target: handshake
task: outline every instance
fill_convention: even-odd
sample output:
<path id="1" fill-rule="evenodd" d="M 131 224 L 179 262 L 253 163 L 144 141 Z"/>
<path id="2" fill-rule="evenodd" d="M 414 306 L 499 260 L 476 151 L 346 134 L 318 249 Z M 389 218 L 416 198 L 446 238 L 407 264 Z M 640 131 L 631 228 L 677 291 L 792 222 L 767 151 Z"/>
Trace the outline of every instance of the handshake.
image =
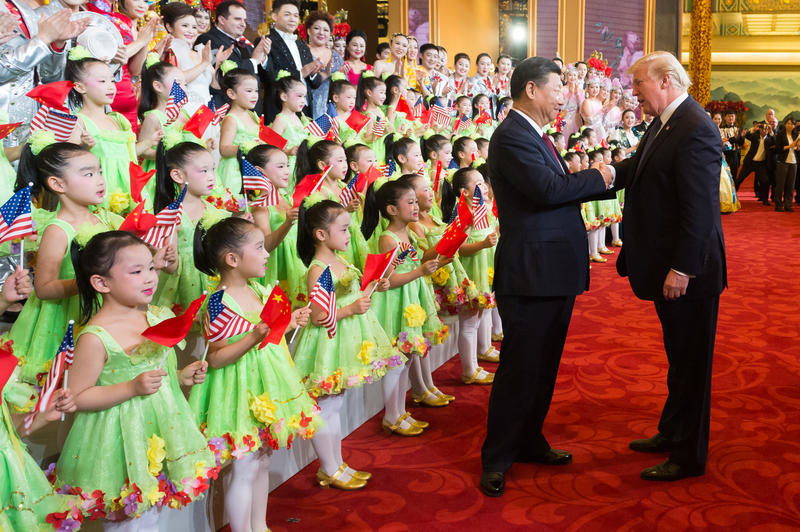
<path id="1" fill-rule="evenodd" d="M 602 175 L 604 181 L 606 185 L 606 188 L 610 188 L 612 186 L 614 179 L 614 174 L 610 166 L 602 162 L 594 162 L 590 168 L 598 170 Z"/>

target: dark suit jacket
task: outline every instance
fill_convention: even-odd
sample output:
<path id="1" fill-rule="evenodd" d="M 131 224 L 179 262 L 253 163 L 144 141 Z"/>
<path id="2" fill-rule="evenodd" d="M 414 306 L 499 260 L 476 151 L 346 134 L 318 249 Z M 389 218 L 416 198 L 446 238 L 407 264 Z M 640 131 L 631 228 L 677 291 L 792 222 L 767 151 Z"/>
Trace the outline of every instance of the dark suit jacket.
<path id="1" fill-rule="evenodd" d="M 635 125 L 632 129 L 637 132 L 640 138 L 645 132 L 649 126 L 650 125 L 643 123 L 645 122 L 640 122 L 639 124 Z"/>
<path id="2" fill-rule="evenodd" d="M 265 123 L 271 123 L 280 110 L 273 86 L 274 79 L 281 70 L 285 70 L 299 79 L 301 76 L 287 45 L 274 28 L 270 31 L 271 46 L 267 66 L 262 77 L 262 83 L 265 88 L 264 113 Z M 303 112 L 310 117 L 311 89 L 318 88 L 323 79 L 319 74 L 305 78 L 308 87 L 307 100 L 307 105 Z M 315 60 L 307 44 L 298 38 L 296 42 L 303 67 Z"/>
<path id="3" fill-rule="evenodd" d="M 766 166 L 771 173 L 776 167 L 776 162 L 777 158 L 775 150 L 775 134 L 764 136 L 765 148 L 766 152 L 765 159 Z M 743 136 L 750 141 L 750 147 L 744 159 L 743 165 L 748 164 L 754 158 L 757 153 L 760 142 L 760 134 L 757 132 L 748 132 Z"/>
<path id="4" fill-rule="evenodd" d="M 654 140 L 648 136 L 646 143 L 657 142 L 648 148 L 641 147 L 634 157 L 615 164 L 616 174 L 615 188 L 626 187 L 622 226 L 625 242 L 617 262 L 619 275 L 627 276 L 637 297 L 647 300 L 663 300 L 663 283 L 670 268 L 696 277 L 690 280 L 685 298 L 719 294 L 727 284 L 724 244 L 719 207 L 719 189 L 722 155 L 722 145 L 719 130 L 696 101 L 689 96 L 675 111 Z M 643 150 L 647 152 L 640 165 Z"/>
<path id="5" fill-rule="evenodd" d="M 790 143 L 787 137 L 785 129 L 781 129 L 775 137 L 774 150 L 775 153 L 779 162 L 786 162 L 787 157 L 789 156 L 789 152 L 786 148 Z M 795 158 L 796 162 L 800 162 L 800 150 L 795 150 Z M 795 139 L 798 137 L 797 130 L 794 130 L 792 134 L 792 138 Z"/>
<path id="6" fill-rule="evenodd" d="M 228 48 L 234 43 L 234 39 L 225 34 L 213 25 L 210 30 L 197 38 L 195 45 L 205 45 L 206 42 L 210 42 L 212 51 L 216 51 L 222 48 Z M 250 46 L 245 47 L 235 46 L 229 59 L 233 61 L 241 68 L 258 75 L 258 73 L 251 60 L 250 61 L 254 47 Z M 228 102 L 224 91 L 212 87 L 210 90 L 215 104 L 218 108 Z M 257 105 L 256 110 L 260 109 Z"/>
<path id="7" fill-rule="evenodd" d="M 543 140 L 527 120 L 516 111 L 512 111 L 492 135 L 489 148 L 489 164 L 495 198 L 498 207 L 500 234 L 495 260 L 494 290 L 499 295 L 538 296 L 542 297 L 563 296 L 574 296 L 588 289 L 589 273 L 587 238 L 580 211 L 580 200 L 603 192 L 607 189 L 599 171 L 591 169 L 570 175 L 559 155 L 558 162 Z"/>

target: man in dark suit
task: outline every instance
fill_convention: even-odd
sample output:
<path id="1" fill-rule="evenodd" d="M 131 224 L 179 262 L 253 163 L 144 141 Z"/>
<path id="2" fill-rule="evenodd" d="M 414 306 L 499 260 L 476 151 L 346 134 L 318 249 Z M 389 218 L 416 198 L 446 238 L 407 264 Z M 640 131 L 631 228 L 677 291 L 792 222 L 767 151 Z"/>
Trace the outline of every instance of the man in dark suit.
<path id="1" fill-rule="evenodd" d="M 723 140 L 724 155 L 727 163 L 731 171 L 731 174 L 735 181 L 737 176 L 741 158 L 741 151 L 740 149 L 744 142 L 743 136 L 736 123 L 736 113 L 733 111 L 727 111 L 724 116 L 724 122 L 720 127 Z"/>
<path id="2" fill-rule="evenodd" d="M 195 44 L 195 49 L 200 49 L 209 41 L 215 58 L 218 53 L 231 54 L 228 58 L 236 63 L 238 67 L 246 70 L 256 75 L 266 66 L 272 43 L 270 39 L 261 39 L 255 48 L 243 35 L 246 28 L 246 11 L 241 2 L 234 0 L 226 0 L 217 5 L 215 25 L 207 32 L 198 37 Z M 224 90 L 211 87 L 211 93 L 214 98 L 214 103 L 218 108 L 228 102 Z"/>
<path id="3" fill-rule="evenodd" d="M 542 433 L 542 427 L 551 401 L 558 369 L 576 295 L 588 289 L 589 271 L 587 236 L 580 212 L 581 200 L 604 193 L 612 181 L 611 168 L 603 165 L 571 175 L 542 128 L 555 118 L 562 104 L 560 70 L 549 58 L 533 57 L 525 60 L 516 67 L 510 81 L 510 94 L 514 100 L 513 109 L 493 134 L 489 149 L 489 162 L 500 225 L 500 237 L 496 251 L 494 287 L 504 330 L 500 362 L 495 376 L 488 407 L 487 434 L 482 450 L 483 473 L 480 482 L 481 491 L 490 497 L 504 493 L 504 475 L 514 462 L 533 462 L 549 465 L 563 465 L 571 462 L 573 456 L 567 451 L 552 449 Z"/>
<path id="4" fill-rule="evenodd" d="M 775 174 L 776 158 L 773 148 L 775 143 L 774 131 L 770 122 L 758 122 L 743 136 L 750 141 L 750 147 L 745 157 L 740 171 L 734 183 L 737 189 L 750 173 L 755 172 L 754 185 L 754 192 L 764 205 L 769 205 L 769 192 L 771 181 L 771 176 Z"/>
<path id="5" fill-rule="evenodd" d="M 273 0 L 271 13 L 274 23 L 268 38 L 272 41 L 267 68 L 262 79 L 265 83 L 264 117 L 265 123 L 271 123 L 279 111 L 276 94 L 272 85 L 278 73 L 282 70 L 288 71 L 292 75 L 303 81 L 307 88 L 307 105 L 304 109 L 304 113 L 310 117 L 311 89 L 317 88 L 324 79 L 317 73 L 324 67 L 320 61 L 315 60 L 307 44 L 296 36 L 295 32 L 299 24 L 299 6 L 297 0 Z"/>
<path id="6" fill-rule="evenodd" d="M 641 299 L 653 301 L 662 327 L 664 344 L 669 366 L 667 377 L 668 393 L 655 437 L 631 441 L 630 446 L 635 452 L 670 453 L 667 461 L 642 471 L 641 478 L 648 480 L 674 480 L 704 474 L 708 451 L 712 362 L 720 294 L 727 283 L 724 246 L 719 207 L 719 185 L 722 156 L 722 145 L 719 129 L 699 104 L 685 92 L 691 81 L 678 60 L 668 52 L 653 52 L 638 60 L 631 68 L 634 90 L 645 112 L 656 117 L 641 140 L 635 156 L 615 164 L 615 187 L 626 187 L 623 221 L 625 244 L 617 261 L 618 273 L 628 278 L 635 295 Z"/>
<path id="7" fill-rule="evenodd" d="M 641 122 L 631 128 L 638 133 L 639 139 L 643 135 L 649 126 L 652 122 L 653 116 L 643 113 Z"/>

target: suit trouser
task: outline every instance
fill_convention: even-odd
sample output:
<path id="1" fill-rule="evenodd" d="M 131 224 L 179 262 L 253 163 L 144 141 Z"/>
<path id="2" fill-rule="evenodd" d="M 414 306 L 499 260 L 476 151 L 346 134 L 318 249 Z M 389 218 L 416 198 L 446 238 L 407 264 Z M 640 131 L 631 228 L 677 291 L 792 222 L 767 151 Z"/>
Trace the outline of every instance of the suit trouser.
<path id="1" fill-rule="evenodd" d="M 766 175 L 766 163 L 763 161 L 756 162 L 751 159 L 745 159 L 735 179 L 735 187 L 737 191 L 744 180 L 748 177 L 750 173 L 755 172 L 756 174 L 754 180 L 754 192 L 758 197 L 759 191 L 759 172 L 762 172 L 765 177 Z M 763 167 L 760 171 L 759 167 Z"/>
<path id="2" fill-rule="evenodd" d="M 676 463 L 690 466 L 705 465 L 708 453 L 710 414 L 711 374 L 719 303 L 719 295 L 694 299 L 679 298 L 673 301 L 655 301 L 655 307 L 662 326 L 664 346 L 669 364 L 667 379 L 668 397 L 663 408 L 658 427 L 659 432 L 677 445 L 670 456 L 670 460 Z"/>
<path id="3" fill-rule="evenodd" d="M 504 330 L 500 361 L 495 375 L 488 406 L 487 433 L 482 449 L 483 471 L 505 472 L 519 456 L 536 457 L 544 454 L 551 448 L 541 431 L 551 401 L 559 365 L 575 300 L 575 296 L 541 297 L 497 295 L 497 303 Z"/>
<path id="4" fill-rule="evenodd" d="M 777 162 L 776 181 L 774 199 L 776 207 L 781 205 L 785 208 L 791 208 L 792 204 L 795 185 L 797 165 L 796 163 L 791 163 Z"/>
<path id="5" fill-rule="evenodd" d="M 736 149 L 731 149 L 723 152 L 726 161 L 731 171 L 731 174 L 735 182 L 737 175 L 740 164 L 740 150 Z"/>

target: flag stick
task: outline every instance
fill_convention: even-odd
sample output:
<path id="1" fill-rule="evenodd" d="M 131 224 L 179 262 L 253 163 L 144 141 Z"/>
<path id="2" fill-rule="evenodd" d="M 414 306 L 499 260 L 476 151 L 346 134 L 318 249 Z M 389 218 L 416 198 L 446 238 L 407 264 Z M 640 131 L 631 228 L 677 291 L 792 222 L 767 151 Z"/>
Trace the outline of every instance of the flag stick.
<path id="1" fill-rule="evenodd" d="M 310 192 L 309 195 L 315 192 L 320 188 L 331 168 L 329 165 L 326 170 L 323 173 L 319 181 L 315 186 Z"/>
<path id="2" fill-rule="evenodd" d="M 20 253 L 19 260 L 20 268 L 24 269 L 24 245 L 25 237 L 22 237 L 20 243 Z"/>
<path id="3" fill-rule="evenodd" d="M 68 380 L 69 368 L 65 369 L 64 378 L 63 390 L 66 391 L 67 389 Z M 61 414 L 61 421 L 65 421 L 65 414 L 63 411 Z"/>
<path id="4" fill-rule="evenodd" d="M 208 341 L 206 341 L 206 343 L 203 354 L 201 360 L 203 362 L 206 360 L 209 349 L 209 345 L 210 345 Z"/>
<path id="5" fill-rule="evenodd" d="M 295 330 L 290 340 L 290 345 L 293 344 L 299 331 L 302 328 L 298 326 Z M 311 303 L 310 299 L 308 303 L 304 308 L 306 308 L 310 307 Z"/>

